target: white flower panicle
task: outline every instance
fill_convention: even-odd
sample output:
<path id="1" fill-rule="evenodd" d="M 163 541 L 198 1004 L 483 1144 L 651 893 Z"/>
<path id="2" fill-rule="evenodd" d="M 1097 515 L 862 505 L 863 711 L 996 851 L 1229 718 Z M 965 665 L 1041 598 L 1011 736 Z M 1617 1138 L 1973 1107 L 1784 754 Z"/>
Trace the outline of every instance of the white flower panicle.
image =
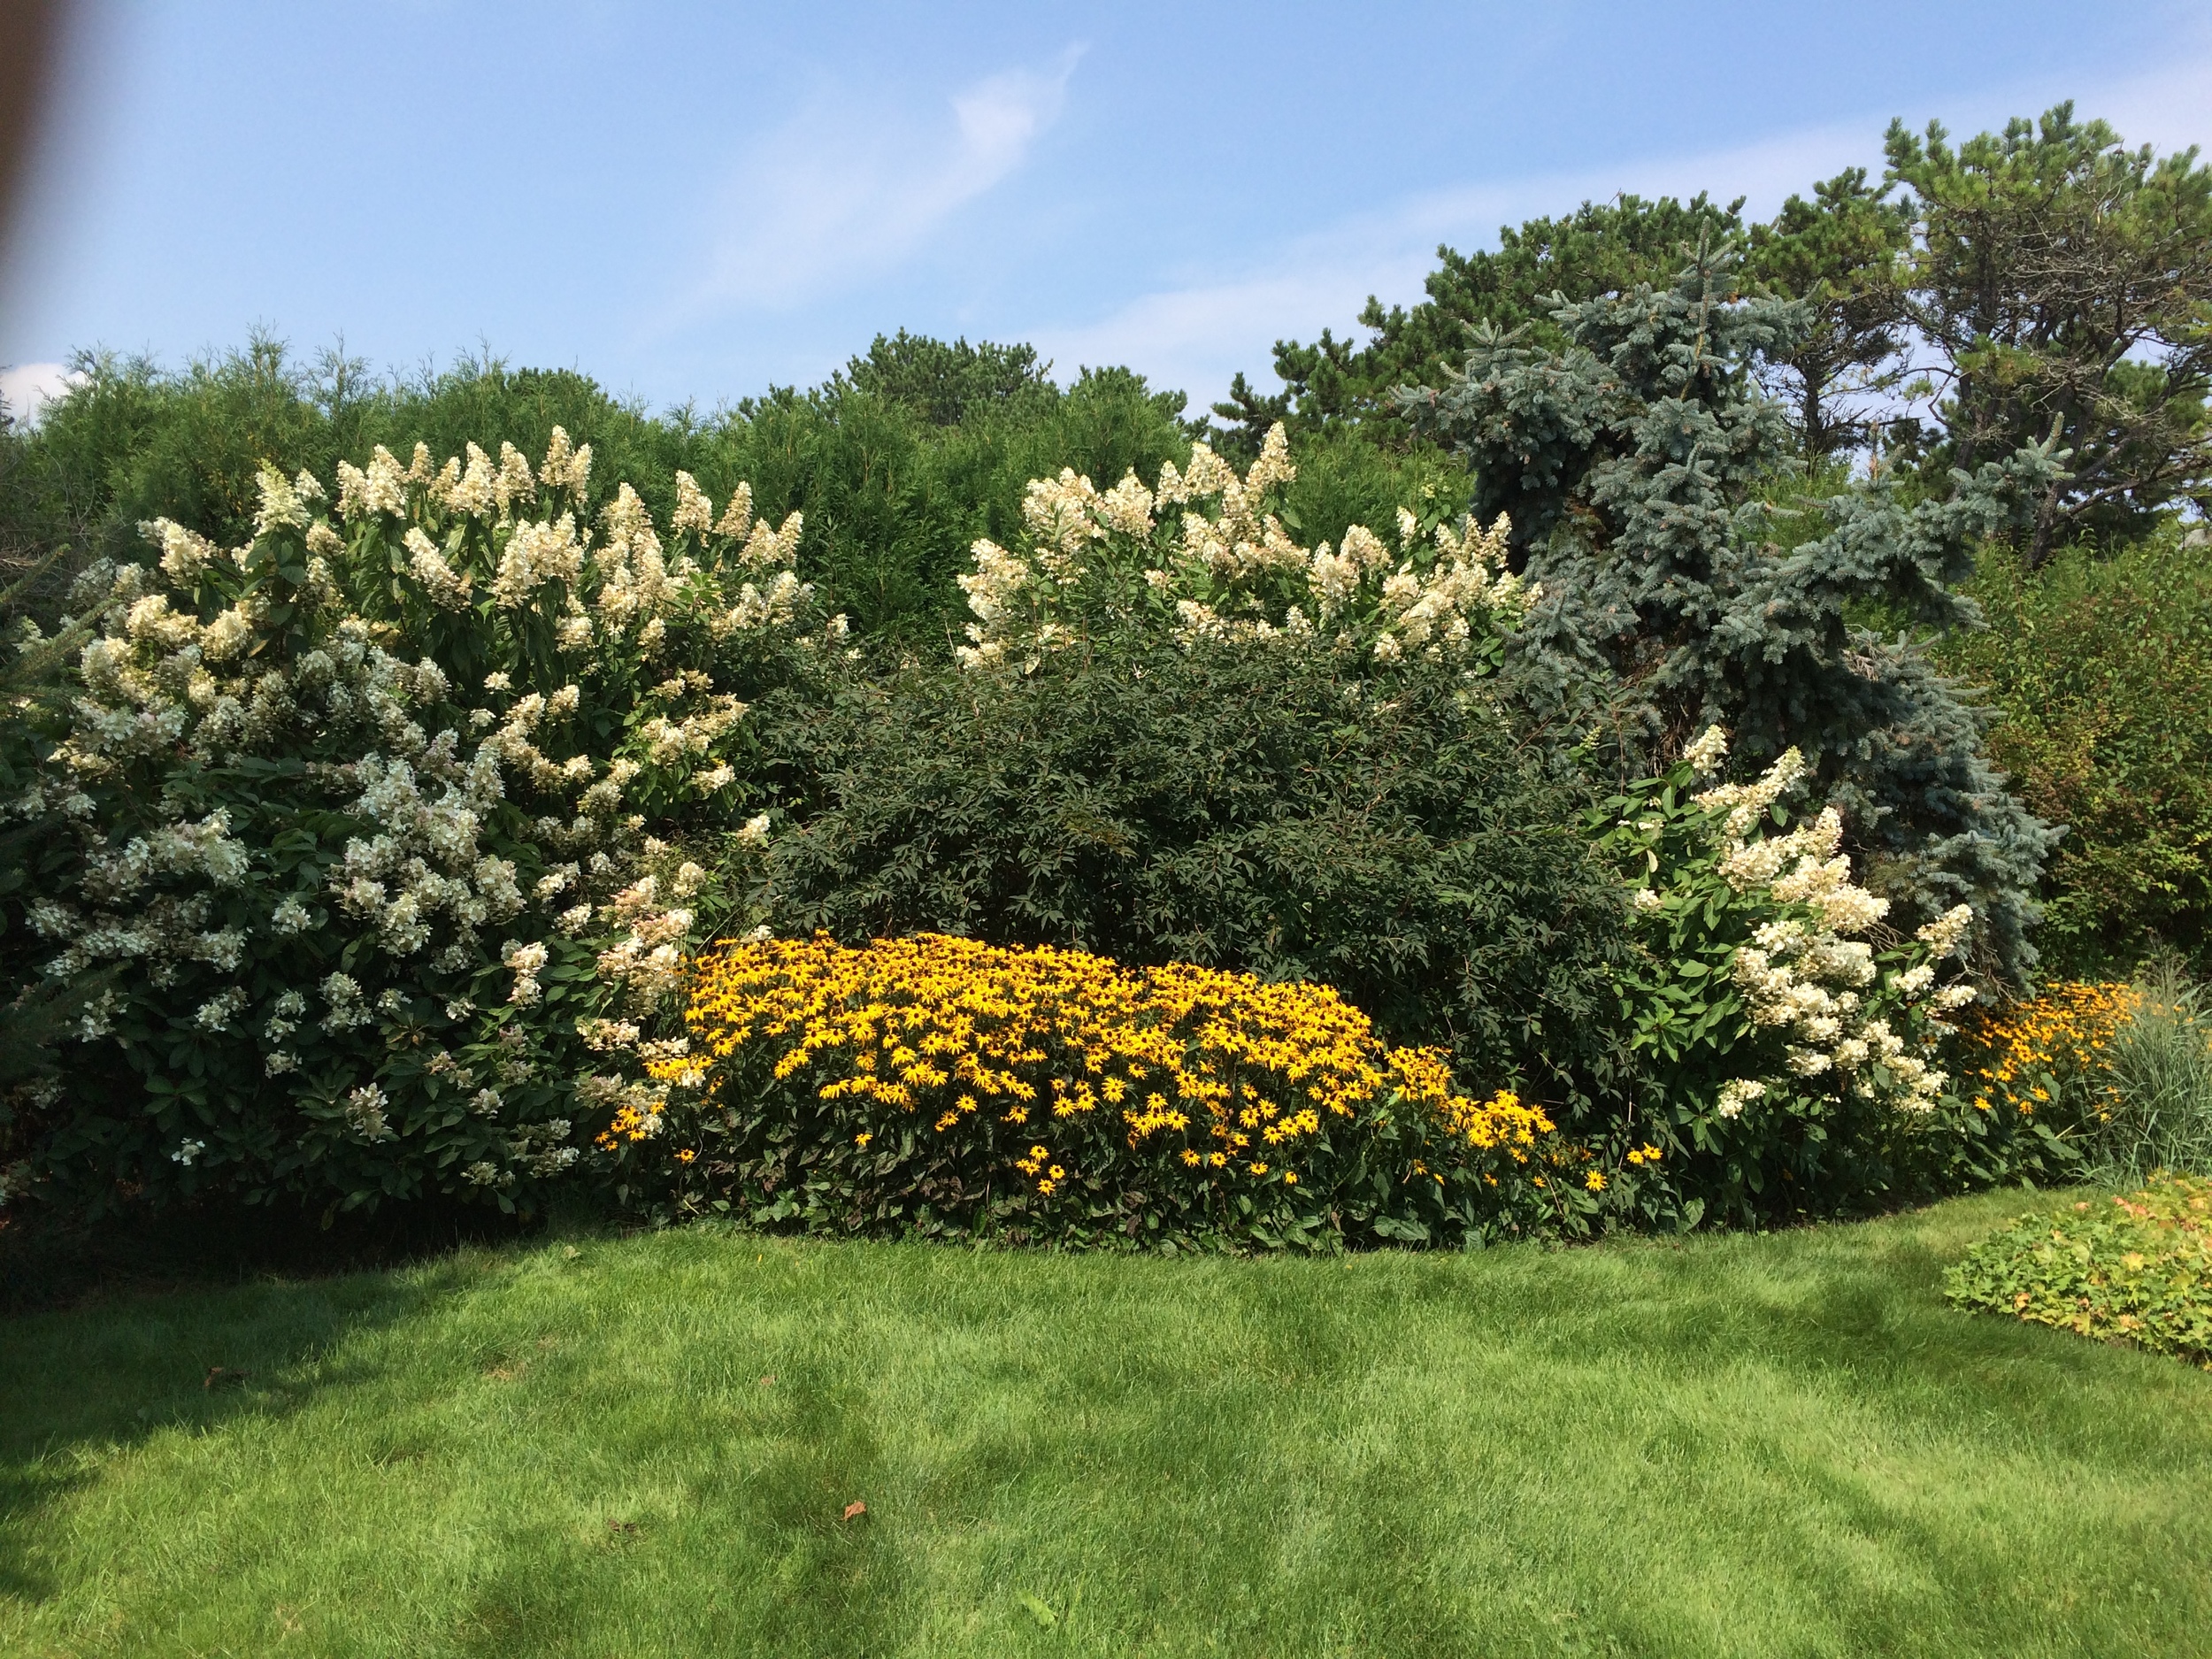
<path id="1" fill-rule="evenodd" d="M 1916 938 L 1929 945 L 1938 961 L 1957 953 L 1970 933 L 1975 918 L 1971 905 L 1962 903 L 1916 931 Z"/>
<path id="2" fill-rule="evenodd" d="M 280 529 L 304 530 L 309 521 L 306 510 L 294 484 L 265 461 L 259 468 L 257 481 L 259 502 L 255 526 L 255 534 L 257 541 Z"/>
<path id="3" fill-rule="evenodd" d="M 1801 785 L 1808 770 L 1801 752 L 1792 748 L 1752 782 L 1717 785 L 1692 798 L 1709 814 L 1719 875 L 1734 892 L 1801 909 L 1801 915 L 1763 923 L 1734 955 L 1730 974 L 1755 1026 L 1782 1037 L 1786 1069 L 1800 1084 L 1844 1087 L 1864 1098 L 1888 1100 L 1908 1112 L 1932 1110 L 1949 1079 L 1894 1029 L 1889 1013 L 1925 1002 L 1919 1018 L 1932 1033 L 1943 1030 L 1940 1015 L 1973 999 L 1971 987 L 1947 987 L 1930 995 L 1937 971 L 1927 962 L 1892 974 L 1879 985 L 1874 946 L 1863 937 L 1885 919 L 1890 904 L 1854 882 L 1839 813 L 1832 806 L 1786 831 L 1758 833 L 1772 810 Z M 1951 952 L 1972 919 L 1963 906 L 1918 932 L 1939 962 Z M 1715 775 L 1727 753 L 1725 735 L 1716 726 L 1702 733 L 1683 757 L 1701 776 Z M 1724 1086 L 1715 1105 L 1717 1115 L 1733 1119 L 1775 1080 L 1749 1079 Z M 1655 834 L 1656 819 L 1635 826 Z"/>
<path id="4" fill-rule="evenodd" d="M 716 534 L 723 537 L 741 541 L 747 536 L 752 521 L 753 512 L 752 492 L 749 482 L 741 481 L 736 487 L 715 527 Z"/>
<path id="5" fill-rule="evenodd" d="M 1755 1079 L 1732 1079 L 1723 1084 L 1718 1093 L 1714 1108 L 1716 1114 L 1723 1119 L 1733 1120 L 1740 1117 L 1746 1106 L 1763 1098 L 1767 1091 L 1766 1084 Z"/>
<path id="6" fill-rule="evenodd" d="M 1721 726 L 1714 725 L 1709 726 L 1686 748 L 1683 758 L 1688 762 L 1696 774 L 1702 778 L 1716 777 L 1720 773 L 1728 754 L 1726 733 Z"/>
<path id="7" fill-rule="evenodd" d="M 1806 775 L 1807 766 L 1801 751 L 1793 746 L 1783 753 L 1761 778 L 1750 784 L 1722 784 L 1693 798 L 1709 810 L 1726 812 L 1725 833 L 1732 838 L 1744 839 L 1775 804 L 1796 789 Z"/>
<path id="8" fill-rule="evenodd" d="M 542 995 L 537 975 L 547 966 L 549 953 L 542 942 L 510 943 L 503 952 L 503 962 L 513 973 L 515 982 L 509 999 L 514 1004 L 526 1005 L 536 1002 Z"/>
<path id="9" fill-rule="evenodd" d="M 714 519 L 712 503 L 688 472 L 679 470 L 675 474 L 677 505 L 671 520 L 671 534 L 690 534 L 703 538 L 713 532 Z"/>
<path id="10" fill-rule="evenodd" d="M 537 478 L 549 492 L 566 491 L 580 503 L 588 493 L 592 451 L 589 444 L 573 448 L 565 428 L 557 425 L 553 429 L 546 455 Z"/>
<path id="11" fill-rule="evenodd" d="M 1281 425 L 1270 430 L 1258 457 L 1242 478 L 1205 443 L 1194 444 L 1187 470 L 1167 464 L 1149 490 L 1133 471 L 1105 493 L 1071 469 L 1029 482 L 1024 501 L 1025 550 L 1016 554 L 985 538 L 972 544 L 973 571 L 958 578 L 973 617 L 957 659 L 971 669 L 1015 663 L 1027 669 L 1082 634 L 1074 611 L 1081 605 L 1127 606 L 1148 589 L 1170 616 L 1182 641 L 1259 640 L 1361 649 L 1383 664 L 1407 659 L 1458 660 L 1479 641 L 1516 626 L 1535 595 L 1504 568 L 1509 524 L 1439 526 L 1425 542 L 1415 514 L 1402 513 L 1398 554 L 1364 526 L 1348 528 L 1337 549 L 1300 546 L 1271 505 L 1297 474 Z"/>

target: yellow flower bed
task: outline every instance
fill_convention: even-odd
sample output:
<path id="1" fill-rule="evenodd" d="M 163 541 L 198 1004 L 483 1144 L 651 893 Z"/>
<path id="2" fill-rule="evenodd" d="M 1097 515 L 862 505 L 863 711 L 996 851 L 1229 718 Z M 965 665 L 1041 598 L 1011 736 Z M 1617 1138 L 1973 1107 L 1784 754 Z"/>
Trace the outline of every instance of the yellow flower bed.
<path id="1" fill-rule="evenodd" d="M 904 1164 L 952 1164 L 1037 1213 L 1057 1197 L 1109 1201 L 1132 1188 L 1204 1192 L 1216 1201 L 1268 1196 L 1309 1210 L 1345 1178 L 1349 1150 L 1386 1127 L 1406 1144 L 1389 1179 L 1397 1187 L 1499 1180 L 1570 1161 L 1546 1112 L 1504 1089 L 1480 1099 L 1457 1092 L 1442 1050 L 1389 1047 L 1362 1012 L 1323 984 L 1278 983 L 1183 964 L 1135 970 L 1077 949 L 1002 948 L 935 934 L 846 948 L 827 938 L 725 944 L 695 962 L 687 1054 L 658 1068 L 668 1080 L 706 1089 L 708 1123 L 735 1100 L 770 1096 L 794 1102 L 826 1148 L 808 1167 L 838 1161 L 883 1175 L 895 1145 Z M 849 1153 L 827 1147 L 830 1125 Z"/>
<path id="2" fill-rule="evenodd" d="M 2047 984 L 2037 996 L 1993 1010 L 1967 1031 L 1970 1047 L 1979 1050 L 1978 1074 L 1964 1078 L 1975 1107 L 1985 1113 L 2008 1107 L 2028 1118 L 2062 1101 L 2079 1110 L 2099 1110 L 2109 1087 L 2108 1049 L 2113 1038 L 2141 1006 L 2142 992 L 2125 981 L 2059 981 Z"/>

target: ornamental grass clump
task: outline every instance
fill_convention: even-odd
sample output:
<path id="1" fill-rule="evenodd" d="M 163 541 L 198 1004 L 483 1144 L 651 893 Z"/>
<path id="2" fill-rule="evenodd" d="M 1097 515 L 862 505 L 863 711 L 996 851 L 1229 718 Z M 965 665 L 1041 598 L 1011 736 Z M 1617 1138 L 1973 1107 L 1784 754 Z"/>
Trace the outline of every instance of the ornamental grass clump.
<path id="1" fill-rule="evenodd" d="M 1386 1239 L 1465 1243 L 1580 1219 L 1593 1192 L 1583 1154 L 1563 1142 L 1547 1113 L 1503 1088 L 1479 1101 L 1458 1092 L 1440 1051 L 1389 1047 L 1363 1014 L 1324 984 L 1279 983 L 1180 964 L 1136 970 L 1079 950 L 1005 949 L 937 934 L 844 948 L 828 938 L 726 943 L 699 959 L 687 1017 L 691 1050 L 655 1065 L 663 1079 L 697 1086 L 703 1105 L 675 1156 L 695 1202 L 724 1205 L 757 1222 L 826 1233 L 898 1233 L 1139 1246 L 1326 1247 Z"/>
<path id="2" fill-rule="evenodd" d="M 348 1206 L 434 1193 L 515 1207 L 585 1158 L 594 1128 L 624 1106 L 657 1118 L 667 1087 L 643 1071 L 655 1011 L 676 991 L 686 944 L 714 925 L 709 871 L 679 843 L 711 835 L 749 809 L 745 695 L 787 679 L 842 629 L 817 623 L 793 565 L 800 524 L 755 521 L 744 487 L 718 512 L 684 473 L 665 541 L 629 485 L 594 494 L 590 455 L 557 429 L 541 465 L 471 446 L 440 466 L 419 443 L 409 464 L 378 448 L 365 470 L 341 464 L 335 486 L 264 468 L 253 539 L 227 549 L 167 519 L 142 526 L 158 564 L 94 566 L 73 599 L 83 642 L 71 700 L 53 710 L 21 706 L 0 739 L 12 789 L 0 811 L 29 851 L 26 913 L 0 939 L 6 995 L 39 982 L 76 989 L 81 1004 L 53 1072 L 0 1097 L 0 1197 L 31 1190 L 89 1206 L 212 1192 Z"/>
<path id="3" fill-rule="evenodd" d="M 1947 1294 L 1957 1303 L 2110 1340 L 2125 1340 L 2212 1369 L 2212 1179 L 2158 1174 L 2140 1190 L 2102 1202 L 2078 1201 L 2067 1211 L 2024 1217 L 1977 1246 L 1946 1276 Z"/>

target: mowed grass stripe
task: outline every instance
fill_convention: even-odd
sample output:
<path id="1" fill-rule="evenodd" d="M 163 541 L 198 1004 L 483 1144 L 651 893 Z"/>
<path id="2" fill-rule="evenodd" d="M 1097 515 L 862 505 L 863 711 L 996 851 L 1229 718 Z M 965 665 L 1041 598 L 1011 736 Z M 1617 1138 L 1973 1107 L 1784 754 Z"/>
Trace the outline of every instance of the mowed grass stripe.
<path id="1" fill-rule="evenodd" d="M 178 1294 L 0 1323 L 0 1651 L 10 1653 L 621 1654 L 2192 1654 L 2212 1652 L 2212 1378 L 2172 1362 L 1947 1307 L 1939 1269 L 2026 1200 L 1970 1199 L 1877 1223 L 1761 1237 L 1326 1260 L 1142 1259 L 778 1241 L 714 1228 L 465 1253 L 398 1273 Z M 250 1373 L 235 1387 L 202 1386 L 213 1365 Z"/>

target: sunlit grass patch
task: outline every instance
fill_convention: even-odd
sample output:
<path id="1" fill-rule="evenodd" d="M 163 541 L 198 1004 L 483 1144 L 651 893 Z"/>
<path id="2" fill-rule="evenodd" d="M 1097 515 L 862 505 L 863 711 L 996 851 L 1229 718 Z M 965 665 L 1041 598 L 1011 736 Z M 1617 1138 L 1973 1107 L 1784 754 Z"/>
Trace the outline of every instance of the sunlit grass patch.
<path id="1" fill-rule="evenodd" d="M 2200 1488 L 2212 1447 L 2212 1378 L 2168 1361 L 1946 1306 L 1942 1269 L 2021 1202 L 2016 1193 L 1859 1225 L 1568 1249 L 1378 1253 L 1331 1259 L 1157 1258 L 769 1240 L 717 1226 L 457 1254 L 407 1271 L 174 1294 L 0 1323 L 0 1653 L 45 1654 L 2188 1654 L 2212 1624 L 2212 1518 Z"/>

